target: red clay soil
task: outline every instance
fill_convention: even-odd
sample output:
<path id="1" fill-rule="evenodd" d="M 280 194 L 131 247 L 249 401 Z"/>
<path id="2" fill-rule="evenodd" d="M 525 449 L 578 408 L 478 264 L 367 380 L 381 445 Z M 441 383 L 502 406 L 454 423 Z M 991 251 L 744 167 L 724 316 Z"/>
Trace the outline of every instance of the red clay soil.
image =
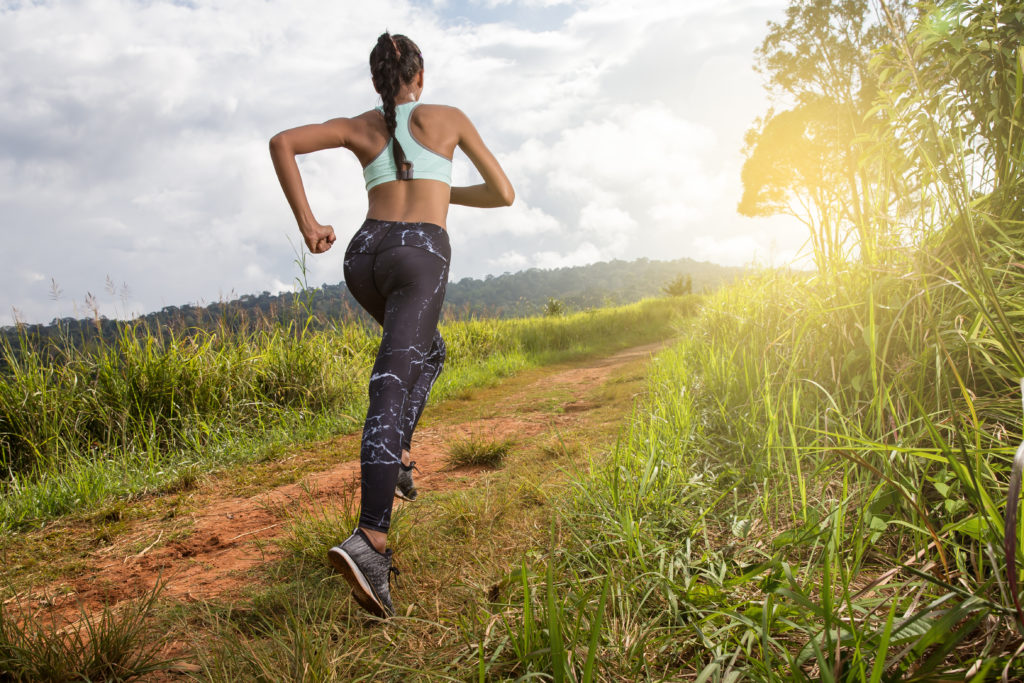
<path id="1" fill-rule="evenodd" d="M 201 491 L 193 495 L 196 510 L 191 516 L 193 532 L 184 540 L 161 544 L 161 536 L 168 532 L 168 522 L 153 519 L 137 522 L 129 532 L 119 535 L 113 544 L 91 554 L 76 570 L 77 575 L 32 596 L 73 623 L 81 608 L 90 611 L 140 597 L 152 589 L 158 579 L 165 582 L 160 598 L 196 601 L 234 593 L 248 584 L 245 571 L 279 557 L 283 551 L 269 541 L 280 534 L 289 517 L 309 506 L 351 505 L 358 501 L 359 461 L 351 461 L 308 475 L 298 483 L 277 487 L 250 497 L 221 498 L 215 493 Z M 419 428 L 411 451 L 419 469 L 416 483 L 421 492 L 469 488 L 484 472 L 478 468 L 447 468 L 445 444 L 458 437 L 473 434 L 522 441 L 551 430 L 569 427 L 578 421 L 579 413 L 598 406 L 582 399 L 589 391 L 604 383 L 616 368 L 649 355 L 664 346 L 664 342 L 626 349 L 611 356 L 595 359 L 583 366 L 549 374 L 500 400 L 509 409 L 498 417 Z M 562 413 L 537 409 L 536 394 L 555 390 L 572 398 L 561 405 Z M 347 440 L 358 441 L 358 433 L 336 439 L 339 447 Z M 153 539 L 142 551 L 134 551 L 143 539 Z"/>

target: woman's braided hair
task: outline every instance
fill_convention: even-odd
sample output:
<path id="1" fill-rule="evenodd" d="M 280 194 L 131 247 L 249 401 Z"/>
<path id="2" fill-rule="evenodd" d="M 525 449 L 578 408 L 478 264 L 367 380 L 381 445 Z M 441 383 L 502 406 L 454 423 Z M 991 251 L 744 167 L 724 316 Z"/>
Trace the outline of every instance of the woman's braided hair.
<path id="1" fill-rule="evenodd" d="M 402 84 L 410 83 L 423 68 L 423 60 L 417 45 L 406 36 L 399 34 L 392 35 L 385 31 L 378 39 L 376 44 L 370 54 L 369 60 L 373 85 L 382 98 L 382 106 L 389 136 L 393 142 L 393 154 L 399 180 L 408 180 L 412 178 L 412 169 L 399 142 L 394 136 L 397 125 L 395 100 Z"/>

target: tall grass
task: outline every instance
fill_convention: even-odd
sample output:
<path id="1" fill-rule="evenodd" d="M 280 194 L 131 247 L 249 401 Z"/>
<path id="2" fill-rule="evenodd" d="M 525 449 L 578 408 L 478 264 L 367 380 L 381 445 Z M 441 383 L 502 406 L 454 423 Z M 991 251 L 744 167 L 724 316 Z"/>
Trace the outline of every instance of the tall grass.
<path id="1" fill-rule="evenodd" d="M 682 341 L 654 363 L 649 393 L 610 460 L 596 465 L 562 507 L 563 548 L 538 560 L 532 576 L 558 582 L 557 594 L 590 597 L 562 607 L 558 623 L 599 609 L 594 585 L 609 584 L 597 641 L 597 668 L 604 679 L 787 680 L 851 681 L 1024 679 L 1024 615 L 1020 611 L 1024 530 L 1018 525 L 1020 470 L 1013 474 L 1014 452 L 1024 453 L 1021 380 L 1024 375 L 1024 49 L 1020 48 L 1021 3 L 925 3 L 905 31 L 884 1 L 878 11 L 891 25 L 894 42 L 876 56 L 881 88 L 874 111 L 881 121 L 858 164 L 879 204 L 862 220 L 883 222 L 901 238 L 876 265 L 829 260 L 814 275 L 770 271 L 712 295 Z M 531 652 L 508 646 L 536 632 L 527 616 L 543 609 L 537 580 L 522 588 L 522 624 L 479 658 L 516 675 L 578 681 L 587 674 L 580 659 L 555 658 L 569 640 L 549 628 L 550 646 L 535 642 Z M 861 243 L 859 252 L 868 256 L 881 245 Z"/>
<path id="2" fill-rule="evenodd" d="M 160 651 L 167 641 L 167 636 L 159 633 L 149 621 L 163 584 L 158 583 L 144 596 L 136 601 L 122 605 L 116 610 L 108 609 L 92 614 L 81 611 L 81 619 L 76 623 L 62 626 L 56 618 L 49 620 L 33 612 L 33 608 L 20 602 L 6 601 L 0 605 L 0 680 L 33 683 L 59 683 L 76 680 L 128 681 L 171 668 L 175 662 L 161 658 Z"/>
<path id="3" fill-rule="evenodd" d="M 60 341 L 36 349 L 23 337 L 20 349 L 0 348 L 6 368 L 0 375 L 0 526 L 24 525 L 95 504 L 113 495 L 173 488 L 180 479 L 194 479 L 196 471 L 260 455 L 271 444 L 324 437 L 357 429 L 365 410 L 365 386 L 379 339 L 377 330 L 350 323 L 319 332 L 281 326 L 235 334 L 226 329 L 177 335 L 164 331 L 146 332 L 128 323 L 117 342 L 84 349 Z M 438 400 L 528 367 L 578 353 L 588 353 L 665 338 L 673 333 L 672 318 L 695 309 L 695 298 L 651 300 L 614 309 L 584 312 L 558 319 L 472 320 L 441 325 L 450 354 L 432 400 Z"/>
<path id="4" fill-rule="evenodd" d="M 560 550 L 548 553 L 522 586 L 519 606 L 501 612 L 509 631 L 480 656 L 495 672 L 550 675 L 556 680 L 584 680 L 596 669 L 604 679 L 655 679 L 687 675 L 702 680 L 982 680 L 1005 671 L 1011 678 L 1024 671 L 1014 597 L 1009 591 L 1003 542 L 1007 481 L 1023 425 L 1013 355 L 1001 353 L 962 280 L 952 285 L 947 272 L 886 273 L 854 266 L 825 285 L 814 275 L 767 273 L 711 297 L 683 340 L 654 361 L 649 393 L 608 462 L 596 464 L 562 506 Z M 999 300 L 1009 310 L 1024 310 L 1024 286 L 1002 287 Z M 1024 555 L 1024 530 L 1012 529 L 1018 568 Z M 481 635 L 467 625 L 467 640 L 480 643 Z M 551 625 L 535 624 L 538 613 Z"/>

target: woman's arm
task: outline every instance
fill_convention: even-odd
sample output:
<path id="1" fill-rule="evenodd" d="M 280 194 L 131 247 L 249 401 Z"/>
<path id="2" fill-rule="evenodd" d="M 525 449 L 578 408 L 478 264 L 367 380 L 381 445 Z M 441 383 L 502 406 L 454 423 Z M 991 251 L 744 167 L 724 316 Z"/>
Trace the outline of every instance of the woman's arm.
<path id="1" fill-rule="evenodd" d="M 333 228 L 328 225 L 321 225 L 314 217 L 306 196 L 295 156 L 329 148 L 346 146 L 352 125 L 348 119 L 334 119 L 324 123 L 308 125 L 283 131 L 270 138 L 270 154 L 280 183 L 307 246 L 313 254 L 326 252 L 336 240 Z"/>
<path id="2" fill-rule="evenodd" d="M 452 187 L 450 203 L 482 208 L 509 206 L 514 202 L 515 193 L 511 184 L 497 160 L 486 146 L 474 126 L 465 114 L 456 109 L 459 120 L 459 137 L 458 146 L 467 156 L 476 168 L 484 180 L 483 184 L 465 187 Z"/>

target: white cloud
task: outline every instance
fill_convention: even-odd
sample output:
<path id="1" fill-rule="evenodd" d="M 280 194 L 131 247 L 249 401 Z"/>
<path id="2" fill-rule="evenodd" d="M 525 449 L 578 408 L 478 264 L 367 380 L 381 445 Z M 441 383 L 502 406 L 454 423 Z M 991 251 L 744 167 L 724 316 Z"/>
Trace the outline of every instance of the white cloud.
<path id="1" fill-rule="evenodd" d="M 527 7 L 548 7 L 571 4 L 574 0 L 472 0 L 476 4 L 480 4 L 489 7 L 496 7 L 506 5 L 518 4 Z"/>
<path id="2" fill-rule="evenodd" d="M 582 232 L 599 240 L 603 247 L 603 252 L 621 253 L 633 237 L 638 225 L 635 219 L 627 212 L 615 206 L 608 206 L 598 201 L 589 203 L 580 212 L 579 224 Z"/>
<path id="3" fill-rule="evenodd" d="M 464 220 L 460 218 L 456 223 L 457 236 L 452 238 L 472 242 L 484 239 L 491 241 L 498 236 L 520 237 L 543 234 L 549 236 L 562 232 L 562 227 L 556 219 L 539 208 L 529 206 L 524 200 L 503 211 L 488 212 L 485 216 L 479 211 L 453 207 L 453 215 L 465 216 Z"/>
<path id="4" fill-rule="evenodd" d="M 497 272 L 506 272 L 520 270 L 528 266 L 530 262 L 528 258 L 519 252 L 513 251 L 506 251 L 497 257 L 488 260 L 488 264 Z"/>
<path id="5" fill-rule="evenodd" d="M 602 253 L 595 245 L 585 241 L 576 248 L 564 253 L 549 251 L 538 252 L 533 255 L 533 260 L 538 268 L 556 268 L 578 266 L 594 262 L 601 259 Z"/>
<path id="6" fill-rule="evenodd" d="M 748 235 L 741 235 L 723 238 L 719 238 L 712 236 L 699 235 L 693 239 L 693 258 L 700 260 L 705 260 L 730 265 L 747 265 L 757 261 L 765 255 L 759 253 L 761 246 L 755 237 Z"/>
<path id="7" fill-rule="evenodd" d="M 690 245 L 690 257 L 699 260 L 706 260 L 725 265 L 741 266 L 754 264 L 764 266 L 779 266 L 792 263 L 797 268 L 807 268 L 813 266 L 807 254 L 802 251 L 805 239 L 804 229 L 799 224 L 779 216 L 766 219 L 741 219 L 746 225 L 746 230 L 739 234 L 721 234 L 711 231 L 695 235 Z"/>
<path id="8" fill-rule="evenodd" d="M 611 258 L 719 257 L 754 247 L 764 252 L 774 235 L 777 253 L 794 253 L 804 236 L 778 222 L 756 223 L 736 216 L 742 131 L 765 105 L 749 66 L 766 17 L 780 15 L 785 0 L 582 2 L 484 0 L 472 20 L 448 21 L 459 1 L 413 4 L 400 0 L 361 4 L 308 0 L 230 1 L 194 6 L 172 1 L 85 0 L 17 4 L 2 11 L 0 63 L 0 310 L 16 307 L 31 321 L 69 314 L 70 303 L 102 289 L 107 275 L 131 285 L 131 312 L 291 286 L 300 238 L 267 156 L 267 139 L 280 129 L 367 109 L 378 100 L 368 81 L 367 54 L 382 28 L 410 34 L 425 52 L 428 100 L 456 104 L 470 115 L 516 186 L 518 203 L 511 209 L 482 211 L 453 206 L 448 219 L 459 277 L 530 266 L 551 267 Z M 305 258 L 310 284 L 340 282 L 343 247 L 366 213 L 359 165 L 340 149 L 301 157 L 299 167 L 317 219 L 335 226 L 339 243 L 325 255 Z M 123 316 L 127 304 L 119 298 L 99 296 L 103 314 Z M 455 182 L 479 182 L 469 163 L 457 155 Z M 565 13 L 559 25 L 530 24 L 532 11 Z M 62 304 L 47 298 L 51 277 L 67 292 Z"/>

